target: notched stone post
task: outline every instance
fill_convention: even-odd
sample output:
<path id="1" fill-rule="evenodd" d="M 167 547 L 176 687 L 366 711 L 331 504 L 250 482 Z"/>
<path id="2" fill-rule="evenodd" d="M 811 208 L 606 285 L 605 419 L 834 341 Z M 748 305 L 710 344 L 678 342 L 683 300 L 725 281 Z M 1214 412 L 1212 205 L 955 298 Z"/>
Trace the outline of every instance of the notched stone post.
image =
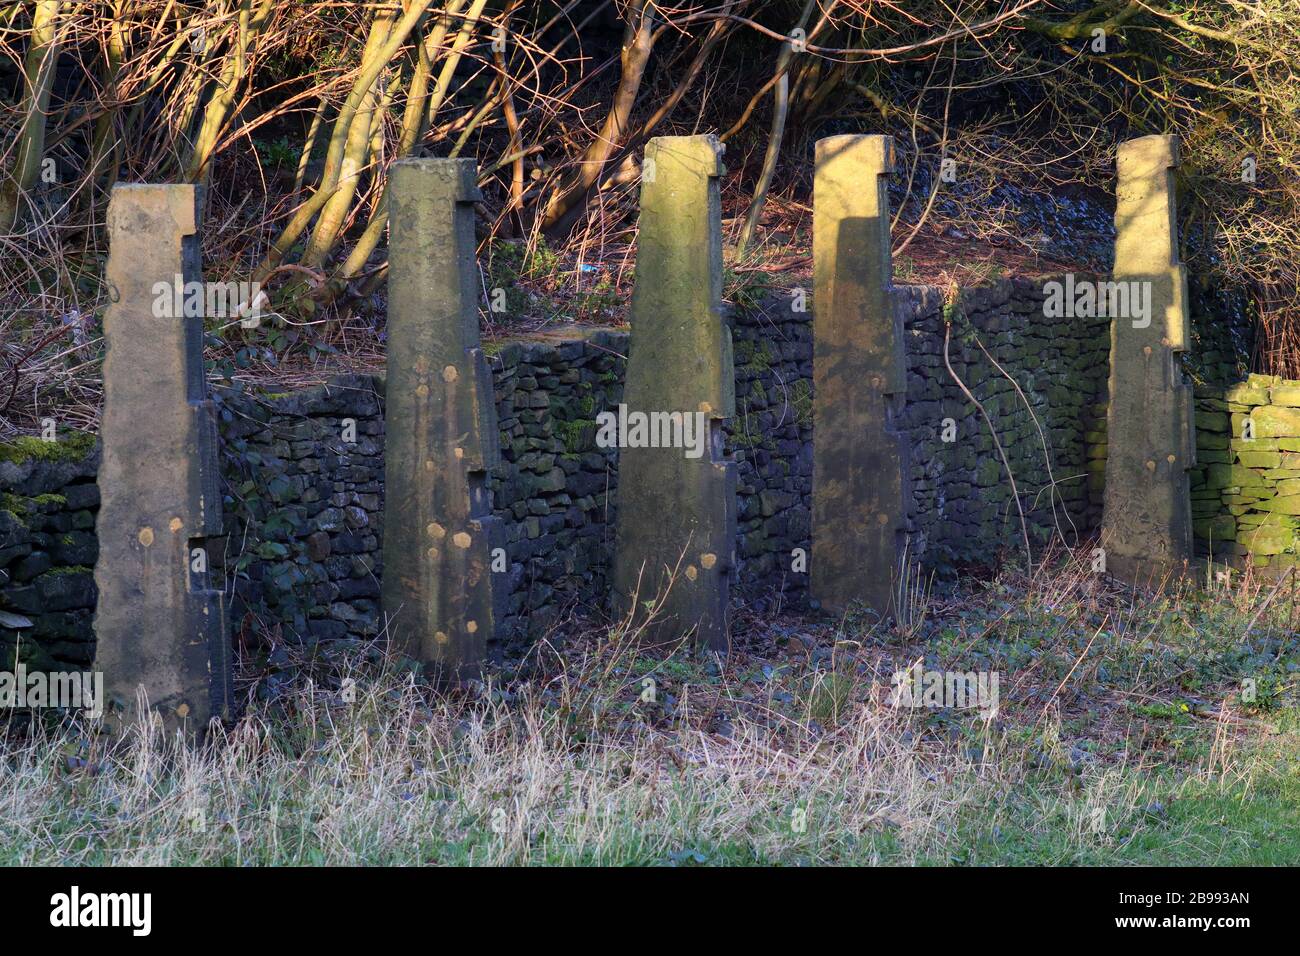
<path id="1" fill-rule="evenodd" d="M 390 173 L 390 255 L 386 405 L 386 478 L 382 602 L 390 638 L 397 649 L 419 658 L 430 675 L 445 681 L 470 680 L 479 674 L 494 627 L 491 549 L 500 537 L 487 483 L 488 472 L 498 461 L 497 425 L 490 374 L 480 347 L 473 203 L 480 199 L 474 161 L 466 159 L 418 159 L 395 162 Z"/>
<path id="2" fill-rule="evenodd" d="M 909 501 L 905 452 L 899 424 L 907 387 L 902 322 L 893 294 L 887 177 L 893 167 L 893 142 L 891 137 L 846 135 L 818 140 L 814 187 L 814 467 L 813 472 L 811 594 L 823 609 L 838 613 L 859 600 L 885 617 L 893 612 L 901 574 Z"/>
<path id="3" fill-rule="evenodd" d="M 1185 382 L 1177 354 L 1188 349 L 1189 331 L 1185 273 L 1178 256 L 1173 170 L 1178 164 L 1177 140 L 1171 136 L 1148 136 L 1122 143 L 1119 147 L 1114 282 L 1128 284 L 1130 304 L 1137 293 L 1145 295 L 1148 311 L 1112 317 L 1111 330 L 1107 456 L 1102 539 L 1108 571 L 1129 582 L 1158 582 L 1165 574 L 1179 571 L 1194 556 L 1188 471 L 1196 463 L 1192 390 Z"/>
<path id="4" fill-rule="evenodd" d="M 620 447 L 615 583 L 616 601 L 639 624 L 649 621 L 644 637 L 650 644 L 671 645 L 692 634 L 697 644 L 722 652 L 729 648 L 729 578 L 734 562 L 736 519 L 735 464 L 724 457 L 722 427 L 734 413 L 734 377 L 731 334 L 723 319 L 719 182 L 723 147 L 713 135 L 654 138 L 647 144 L 643 169 L 636 280 L 631 307 L 631 338 L 624 399 L 628 436 L 635 436 L 636 415 L 646 414 L 650 433 L 664 430 L 685 434 L 685 425 L 700 426 L 697 451 L 680 447 L 632 447 L 634 439 Z"/>
<path id="5" fill-rule="evenodd" d="M 203 369 L 203 296 L 198 234 L 199 190 L 192 185 L 115 185 L 108 212 L 110 254 L 106 272 L 111 301 L 105 315 L 104 408 L 101 425 L 103 456 L 98 478 L 102 499 L 96 528 L 100 549 L 94 575 L 99 594 L 94 622 L 97 669 L 103 672 L 114 724 L 134 718 L 140 690 L 169 727 L 202 733 L 211 720 L 231 718 L 230 642 L 222 591 L 208 581 L 208 568 L 222 528 L 216 425 Z"/>

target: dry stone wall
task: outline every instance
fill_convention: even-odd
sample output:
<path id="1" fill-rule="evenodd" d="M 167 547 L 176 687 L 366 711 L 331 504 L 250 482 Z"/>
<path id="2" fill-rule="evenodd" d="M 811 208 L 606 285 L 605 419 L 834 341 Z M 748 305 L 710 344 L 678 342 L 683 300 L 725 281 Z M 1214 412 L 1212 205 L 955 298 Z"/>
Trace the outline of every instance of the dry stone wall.
<path id="1" fill-rule="evenodd" d="M 1191 472 L 1191 501 L 1197 552 L 1238 567 L 1248 562 L 1256 568 L 1287 572 L 1300 562 L 1300 382 L 1252 374 L 1246 381 L 1224 389 L 1206 386 L 1196 388 L 1197 468 Z"/>
<path id="2" fill-rule="evenodd" d="M 285 395 L 218 392 L 225 522 L 225 552 L 213 555 L 214 573 L 227 581 L 236 639 L 266 632 L 295 643 L 373 639 L 380 633 L 384 496 L 384 379 L 360 374 Z M 618 495 L 618 449 L 597 447 L 597 417 L 622 401 L 629 335 L 602 330 L 580 338 L 490 345 L 485 351 L 493 385 L 502 461 L 488 475 L 494 511 L 502 530 L 494 653 L 532 642 L 570 613 L 608 613 Z M 966 292 L 949 348 L 952 365 L 998 423 L 1038 543 L 1047 540 L 1054 526 L 1040 439 L 1013 386 L 981 355 L 974 334 L 1025 391 L 1048 439 L 1059 496 L 1056 521 L 1081 533 L 1095 525 L 1101 499 L 1089 496 L 1089 468 L 1105 462 L 1104 425 L 1095 433 L 1096 395 L 1105 388 L 1105 322 L 1042 319 L 1042 281 L 1016 280 Z M 758 610 L 807 607 L 812 465 L 812 309 L 782 293 L 731 315 L 737 413 L 726 428 L 726 449 L 737 470 L 737 562 L 731 583 Z M 912 551 L 925 567 L 944 572 L 988 560 L 996 547 L 1019 547 L 1019 532 L 1003 471 L 984 421 L 943 367 L 943 296 L 935 287 L 905 287 L 895 292 L 907 329 L 908 392 L 905 418 L 913 484 Z M 94 450 L 83 444 L 80 456 L 0 466 L 5 536 L 0 537 L 0 611 L 22 617 L 30 653 L 47 652 L 71 663 L 88 662 L 92 653 L 95 472 Z M 943 418 L 953 418 L 956 441 L 943 442 Z M 11 647 L 17 633 L 5 625 L 0 635 Z"/>
<path id="3" fill-rule="evenodd" d="M 270 626 L 297 642 L 375 637 L 382 626 L 379 599 L 382 576 L 384 411 L 384 378 L 353 375 L 307 391 L 275 396 L 222 396 L 223 470 L 227 479 L 228 559 L 236 590 L 236 627 Z M 568 611 L 604 609 L 617 479 L 616 450 L 595 447 L 595 415 L 617 406 L 621 393 L 627 334 L 600 332 L 584 341 L 513 343 L 487 349 L 496 400 L 502 462 L 489 473 L 494 511 L 503 529 L 504 567 L 496 636 L 502 642 L 536 638 Z"/>
<path id="4" fill-rule="evenodd" d="M 99 553 L 94 528 L 100 498 L 95 476 L 99 462 L 98 445 L 92 436 L 78 432 L 61 434 L 56 442 L 27 437 L 0 447 L 0 670 L 11 670 L 19 661 L 31 670 L 85 669 L 94 658 L 94 638 L 91 623 L 96 594 L 92 570 Z"/>
<path id="5" fill-rule="evenodd" d="M 964 393 L 946 364 L 973 394 L 992 421 L 1014 476 L 1034 546 L 1048 544 L 1060 527 L 1071 546 L 1096 524 L 1099 500 L 1090 489 L 1089 475 L 1099 472 L 1088 448 L 1095 431 L 1098 398 L 1106 389 L 1109 319 L 1044 316 L 1045 284 L 1052 280 L 1017 278 L 963 291 L 956 305 L 945 308 L 943 289 L 907 285 L 895 291 L 904 314 L 908 382 L 905 422 L 913 498 L 909 546 L 915 561 L 944 577 L 963 567 L 987 565 L 1000 549 L 1023 549 L 1021 527 L 1005 469 L 984 416 Z M 945 325 L 950 321 L 947 365 L 944 357 Z"/>
<path id="6" fill-rule="evenodd" d="M 737 563 L 732 582 L 760 613 L 779 602 L 798 609 L 808 602 L 808 564 L 798 557 L 811 555 L 811 502 L 813 459 L 812 312 L 796 297 L 774 296 L 761 308 L 735 311 L 732 321 L 736 414 L 727 427 L 727 449 L 737 466 Z"/>
<path id="7" fill-rule="evenodd" d="M 1238 568 L 1248 565 L 1261 570 L 1286 572 L 1300 562 L 1300 449 L 1300 383 L 1254 373 L 1234 385 L 1202 384 L 1194 388 L 1197 465 L 1189 472 L 1191 514 L 1197 556 Z M 1094 466 L 1105 461 L 1107 452 L 1105 402 L 1095 405 L 1096 416 L 1088 447 L 1095 503 L 1105 478 Z"/>
<path id="8" fill-rule="evenodd" d="M 1035 545 L 1045 544 L 1060 528 L 1072 542 L 1098 528 L 1106 455 L 1107 319 L 1044 317 L 1045 278 L 1006 280 L 963 292 L 954 308 L 945 308 L 943 289 L 907 286 L 893 292 L 905 329 L 907 391 L 903 414 L 912 496 L 908 523 L 911 555 L 924 568 L 945 577 L 1022 546 L 1007 476 L 983 416 L 946 369 L 944 326 L 951 321 L 948 362 L 991 417 L 1015 475 Z M 236 639 L 266 632 L 297 643 L 373 639 L 380 633 L 384 489 L 384 378 L 347 375 L 321 387 L 280 395 L 219 394 L 225 529 L 223 553 L 213 555 L 215 580 L 225 579 Z M 494 653 L 533 641 L 571 613 L 608 612 L 618 503 L 618 450 L 596 445 L 597 417 L 622 402 L 629 336 L 605 330 L 584 337 L 488 346 L 502 461 L 489 472 L 493 511 L 502 530 Z M 737 562 L 731 582 L 759 611 L 808 605 L 807 572 L 798 555 L 814 560 L 809 530 L 812 460 L 812 311 L 785 293 L 731 316 L 737 413 L 726 428 L 726 448 L 737 469 Z M 84 666 L 92 660 L 98 454 L 91 436 L 65 434 L 54 444 L 27 439 L 0 448 L 0 646 L 9 661 L 21 642 L 23 661 Z M 1300 543 L 1300 384 L 1255 375 L 1237 386 L 1196 389 L 1198 466 L 1190 475 L 1198 550 L 1224 560 L 1280 570 L 1295 566 Z"/>
<path id="9" fill-rule="evenodd" d="M 282 396 L 224 398 L 222 424 L 229 552 L 237 597 L 236 627 L 270 626 L 299 642 L 374 638 L 382 627 L 379 599 L 382 576 L 384 410 L 382 377 L 355 376 L 338 379 L 328 386 Z M 493 649 L 536 637 L 571 610 L 604 610 L 611 550 L 617 451 L 595 447 L 595 415 L 619 403 L 627 334 L 599 332 L 586 341 L 509 344 L 488 349 L 500 432 L 501 461 L 490 473 L 493 507 L 503 530 L 503 564 L 495 564 L 504 579 Z M 354 429 L 352 443 L 343 439 L 349 421 Z"/>
<path id="10" fill-rule="evenodd" d="M 599 332 L 582 341 L 515 343 L 487 350 L 493 379 L 502 459 L 490 476 L 495 512 L 505 530 L 506 586 L 498 589 L 497 638 L 509 642 L 536 639 L 569 611 L 604 611 L 612 559 L 617 481 L 617 449 L 597 447 L 597 415 L 616 409 L 622 397 L 628 335 L 620 332 Z"/>
<path id="11" fill-rule="evenodd" d="M 384 377 L 341 376 L 326 385 L 284 394 L 217 391 L 225 526 L 224 548 L 212 555 L 214 580 L 225 576 L 236 640 L 262 633 L 297 644 L 372 639 L 380 633 L 384 486 Z M 618 488 L 618 449 L 596 446 L 597 415 L 616 410 L 622 398 L 628 333 L 602 330 L 577 340 L 516 343 L 488 347 L 503 461 L 490 474 L 493 508 L 504 530 L 505 587 L 501 589 L 495 649 L 534 640 L 569 613 L 607 612 Z M 93 437 L 82 435 L 52 445 L 29 438 L 0 450 L 0 644 L 10 656 L 21 635 L 26 660 L 88 665 L 94 656 L 93 631 L 97 449 Z M 792 311 L 784 299 L 779 307 L 738 317 L 736 370 L 739 413 L 727 440 L 739 472 L 737 508 L 741 518 L 734 579 L 745 594 L 760 600 L 775 589 L 797 605 L 806 591 L 806 573 L 791 572 L 791 551 L 809 548 L 808 511 L 811 465 L 811 314 Z"/>
<path id="12" fill-rule="evenodd" d="M 220 395 L 221 451 L 226 534 L 225 567 L 233 591 L 232 620 L 236 633 L 271 632 L 300 644 L 343 638 L 372 638 L 380 632 L 379 597 L 383 511 L 383 447 L 382 382 L 368 376 L 346 376 L 323 386 L 283 395 Z"/>

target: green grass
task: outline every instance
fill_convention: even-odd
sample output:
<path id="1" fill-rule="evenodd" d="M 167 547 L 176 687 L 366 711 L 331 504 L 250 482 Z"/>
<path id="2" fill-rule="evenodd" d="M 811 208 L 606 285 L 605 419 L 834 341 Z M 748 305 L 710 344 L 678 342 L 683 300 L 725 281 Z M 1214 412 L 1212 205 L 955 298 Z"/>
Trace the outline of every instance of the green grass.
<path id="1" fill-rule="evenodd" d="M 1057 787 L 1032 784 L 1017 792 L 995 811 L 968 821 L 966 834 L 972 845 L 959 862 L 974 864 L 1031 865 L 1123 865 L 1164 866 L 1295 865 L 1300 859 L 1300 778 L 1285 766 L 1295 761 L 1276 753 L 1276 765 L 1260 773 L 1251 786 L 1234 785 L 1230 780 L 1196 777 L 1177 782 L 1169 775 L 1124 774 L 1104 788 L 1125 790 L 1124 799 L 1113 803 L 1097 799 L 1097 785 L 1063 796 Z M 1106 812 L 1095 818 L 1091 812 L 1099 806 Z"/>

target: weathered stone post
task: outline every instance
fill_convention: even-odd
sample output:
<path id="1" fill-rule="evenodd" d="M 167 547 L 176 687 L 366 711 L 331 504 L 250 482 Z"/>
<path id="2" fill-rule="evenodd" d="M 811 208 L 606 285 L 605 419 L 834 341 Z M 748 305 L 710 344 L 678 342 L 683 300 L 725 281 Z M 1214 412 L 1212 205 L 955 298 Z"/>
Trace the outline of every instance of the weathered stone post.
<path id="1" fill-rule="evenodd" d="M 107 272 L 111 303 L 105 314 L 104 408 L 101 425 L 103 456 L 98 478 L 102 499 L 97 525 L 99 552 L 95 573 L 99 597 L 94 622 L 97 641 L 96 668 L 103 672 L 114 721 L 133 718 L 140 689 L 166 725 L 201 733 L 211 720 L 231 717 L 230 642 L 222 591 L 209 583 L 209 539 L 222 533 L 216 426 L 203 369 L 203 293 L 198 234 L 199 188 L 189 185 L 117 185 L 113 190 L 108 215 L 110 250 Z"/>
<path id="2" fill-rule="evenodd" d="M 1114 283 L 1127 285 L 1129 308 L 1112 317 L 1110 360 L 1107 457 L 1102 538 L 1107 570 L 1128 582 L 1155 581 L 1179 569 L 1194 556 L 1188 470 L 1196 464 L 1192 390 L 1184 381 L 1177 354 L 1188 347 L 1189 337 L 1185 272 L 1178 260 L 1173 169 L 1178 163 L 1177 142 L 1173 136 L 1146 136 L 1119 146 Z M 1144 295 L 1148 310 L 1132 308 Z M 1112 301 L 1123 301 L 1123 296 L 1107 296 Z"/>
<path id="3" fill-rule="evenodd" d="M 734 562 L 736 519 L 735 465 L 724 457 L 722 425 L 734 412 L 734 377 L 731 335 L 721 311 L 722 278 L 719 177 L 724 174 L 721 143 L 711 135 L 654 138 L 647 145 L 643 170 L 636 280 L 631 307 L 631 340 L 620 431 L 618 506 L 614 586 L 621 608 L 643 623 L 650 602 L 656 610 L 645 635 L 648 643 L 670 645 L 692 634 L 697 644 L 721 651 L 729 649 L 729 575 Z M 676 434 L 682 442 L 660 441 Z M 681 447 L 689 436 L 696 447 Z"/>
<path id="4" fill-rule="evenodd" d="M 811 594 L 822 608 L 839 613 L 857 600 L 885 616 L 890 614 L 901 573 L 909 496 L 906 478 L 906 455 L 897 425 L 907 385 L 902 326 L 892 292 L 890 220 L 886 178 L 894 163 L 891 137 L 846 135 L 818 140 L 814 187 L 814 467 L 813 472 Z"/>
<path id="5" fill-rule="evenodd" d="M 396 162 L 390 172 L 390 260 L 386 397 L 386 473 L 382 603 L 390 638 L 397 648 L 420 659 L 430 675 L 449 682 L 478 676 L 494 626 L 492 549 L 498 536 L 486 477 L 498 459 L 498 435 L 491 379 L 480 345 L 473 203 L 480 198 L 474 161 L 466 159 L 415 159 Z"/>

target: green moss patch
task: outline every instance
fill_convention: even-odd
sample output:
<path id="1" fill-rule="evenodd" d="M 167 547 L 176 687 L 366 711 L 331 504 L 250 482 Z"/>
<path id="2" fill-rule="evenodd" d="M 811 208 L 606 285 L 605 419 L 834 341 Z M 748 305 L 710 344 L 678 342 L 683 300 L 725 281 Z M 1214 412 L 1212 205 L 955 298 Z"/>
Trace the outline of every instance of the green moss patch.
<path id="1" fill-rule="evenodd" d="M 59 461 L 74 461 L 84 458 L 93 451 L 96 441 L 96 436 L 87 432 L 71 430 L 60 433 L 56 441 L 48 441 L 30 436 L 22 436 L 9 443 L 0 443 L 0 462 L 22 463 L 29 460 L 50 462 Z"/>

